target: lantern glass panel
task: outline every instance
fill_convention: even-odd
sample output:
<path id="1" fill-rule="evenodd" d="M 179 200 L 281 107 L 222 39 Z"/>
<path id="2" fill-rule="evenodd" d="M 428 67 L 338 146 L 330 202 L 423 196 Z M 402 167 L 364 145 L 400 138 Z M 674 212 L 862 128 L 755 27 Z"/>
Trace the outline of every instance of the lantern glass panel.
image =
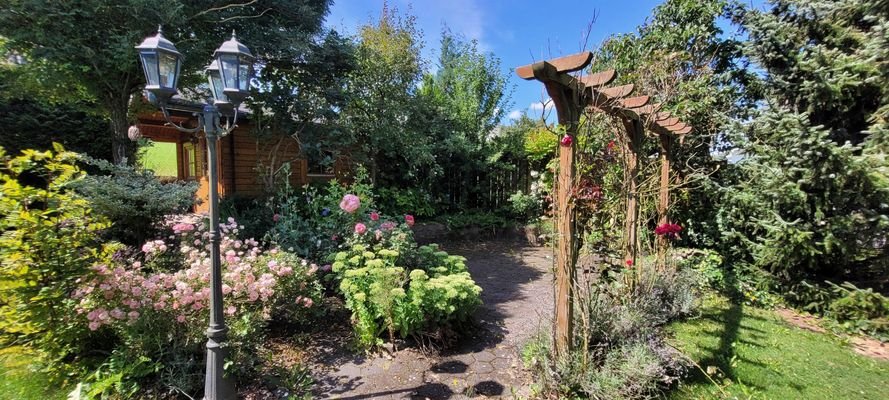
<path id="1" fill-rule="evenodd" d="M 224 88 L 223 84 L 222 79 L 218 70 L 217 71 L 208 73 L 208 78 L 211 90 L 215 100 L 228 102 L 228 98 L 224 93 Z"/>
<path id="2" fill-rule="evenodd" d="M 173 54 L 162 52 L 160 53 L 159 72 L 159 76 L 160 80 L 159 83 L 162 88 L 176 89 L 176 81 L 178 73 L 178 58 Z"/>
<path id="3" fill-rule="evenodd" d="M 157 53 L 153 52 L 141 52 L 140 55 L 142 61 L 142 65 L 144 70 L 146 79 L 149 86 L 159 86 L 158 72 Z"/>
<path id="4" fill-rule="evenodd" d="M 250 58 L 241 56 L 239 66 L 239 77 L 238 81 L 239 83 L 238 90 L 245 92 L 249 90 L 249 87 L 251 63 Z"/>
<path id="5" fill-rule="evenodd" d="M 233 89 L 237 90 L 239 87 L 238 77 L 239 61 L 238 56 L 234 54 L 220 54 L 218 57 L 218 62 L 222 76 L 222 80 L 224 84 L 224 89 Z"/>

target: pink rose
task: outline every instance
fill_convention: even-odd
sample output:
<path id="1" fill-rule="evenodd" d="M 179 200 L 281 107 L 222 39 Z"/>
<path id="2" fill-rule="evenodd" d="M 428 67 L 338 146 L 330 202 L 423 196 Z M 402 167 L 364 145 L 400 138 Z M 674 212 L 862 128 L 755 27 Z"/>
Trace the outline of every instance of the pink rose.
<path id="1" fill-rule="evenodd" d="M 383 236 L 383 234 L 381 230 L 378 229 L 374 232 L 376 240 L 381 240 Z"/>
<path id="2" fill-rule="evenodd" d="M 390 231 L 394 229 L 396 224 L 390 221 L 386 221 L 381 224 L 380 227 L 383 231 Z"/>
<path id="3" fill-rule="evenodd" d="M 411 215 L 405 215 L 405 221 L 409 227 L 412 227 L 414 225 L 415 221 L 414 217 Z"/>
<path id="4" fill-rule="evenodd" d="M 346 194 L 343 198 L 339 205 L 341 209 L 350 214 L 355 212 L 360 206 L 360 200 L 358 196 L 351 194 Z"/>
<path id="5" fill-rule="evenodd" d="M 366 232 L 367 228 L 363 223 L 357 223 L 355 226 L 354 230 L 356 234 L 361 235 L 362 235 Z"/>
<path id="6" fill-rule="evenodd" d="M 370 219 L 373 221 L 378 221 L 380 217 L 380 216 L 377 212 L 374 212 L 370 213 Z"/>
<path id="7" fill-rule="evenodd" d="M 281 218 L 280 214 L 275 213 L 272 218 L 273 220 L 273 222 L 277 223 L 280 219 Z"/>

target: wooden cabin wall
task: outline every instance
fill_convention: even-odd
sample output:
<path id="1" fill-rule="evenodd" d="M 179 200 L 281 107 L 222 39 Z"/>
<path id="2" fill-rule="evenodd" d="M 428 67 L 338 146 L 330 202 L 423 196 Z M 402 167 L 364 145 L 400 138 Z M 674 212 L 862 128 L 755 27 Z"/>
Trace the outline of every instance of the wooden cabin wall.
<path id="1" fill-rule="evenodd" d="M 301 159 L 298 144 L 293 138 L 285 137 L 268 140 L 260 140 L 251 135 L 248 126 L 237 130 L 227 137 L 222 139 L 220 146 L 222 181 L 225 186 L 226 195 L 231 194 L 247 196 L 254 196 L 261 195 L 274 186 L 271 181 L 271 171 L 279 169 L 283 163 L 290 163 L 290 184 L 298 187 L 308 183 L 306 159 Z"/>

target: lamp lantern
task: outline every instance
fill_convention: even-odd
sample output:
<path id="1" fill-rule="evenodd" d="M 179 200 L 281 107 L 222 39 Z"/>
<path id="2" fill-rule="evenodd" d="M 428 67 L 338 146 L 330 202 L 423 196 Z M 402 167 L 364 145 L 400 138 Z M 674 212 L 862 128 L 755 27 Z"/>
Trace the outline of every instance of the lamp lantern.
<path id="1" fill-rule="evenodd" d="M 214 104 L 221 109 L 230 109 L 232 106 L 231 102 L 224 91 L 224 86 L 219 66 L 217 60 L 213 60 L 205 70 L 210 88 L 214 99 Z"/>
<path id="2" fill-rule="evenodd" d="M 248 48 L 237 40 L 234 31 L 231 39 L 223 43 L 214 53 L 218 68 L 220 72 L 223 88 L 223 92 L 231 103 L 236 106 L 249 95 L 250 82 L 253 72 L 253 63 L 254 57 Z"/>
<path id="3" fill-rule="evenodd" d="M 160 26 L 156 35 L 145 39 L 142 43 L 136 46 L 143 68 L 146 80 L 145 89 L 161 101 L 165 101 L 177 93 L 177 87 L 182 59 L 182 55 L 170 41 L 163 37 Z"/>

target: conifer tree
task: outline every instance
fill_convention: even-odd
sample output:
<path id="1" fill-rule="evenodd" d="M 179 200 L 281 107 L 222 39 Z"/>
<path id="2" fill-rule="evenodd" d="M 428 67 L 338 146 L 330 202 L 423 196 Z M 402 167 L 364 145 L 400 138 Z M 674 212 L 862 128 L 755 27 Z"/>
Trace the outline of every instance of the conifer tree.
<path id="1" fill-rule="evenodd" d="M 748 261 L 788 283 L 803 279 L 860 279 L 865 272 L 886 269 L 889 223 L 889 182 L 886 178 L 886 138 L 889 83 L 886 35 L 889 24 L 889 2 L 874 0 L 775 0 L 768 12 L 738 8 L 733 15 L 750 36 L 745 52 L 763 71 L 764 104 L 752 120 L 740 123 L 734 141 L 745 154 L 738 165 L 741 175 L 735 185 L 727 186 L 719 219 L 728 246 L 740 260 Z"/>

